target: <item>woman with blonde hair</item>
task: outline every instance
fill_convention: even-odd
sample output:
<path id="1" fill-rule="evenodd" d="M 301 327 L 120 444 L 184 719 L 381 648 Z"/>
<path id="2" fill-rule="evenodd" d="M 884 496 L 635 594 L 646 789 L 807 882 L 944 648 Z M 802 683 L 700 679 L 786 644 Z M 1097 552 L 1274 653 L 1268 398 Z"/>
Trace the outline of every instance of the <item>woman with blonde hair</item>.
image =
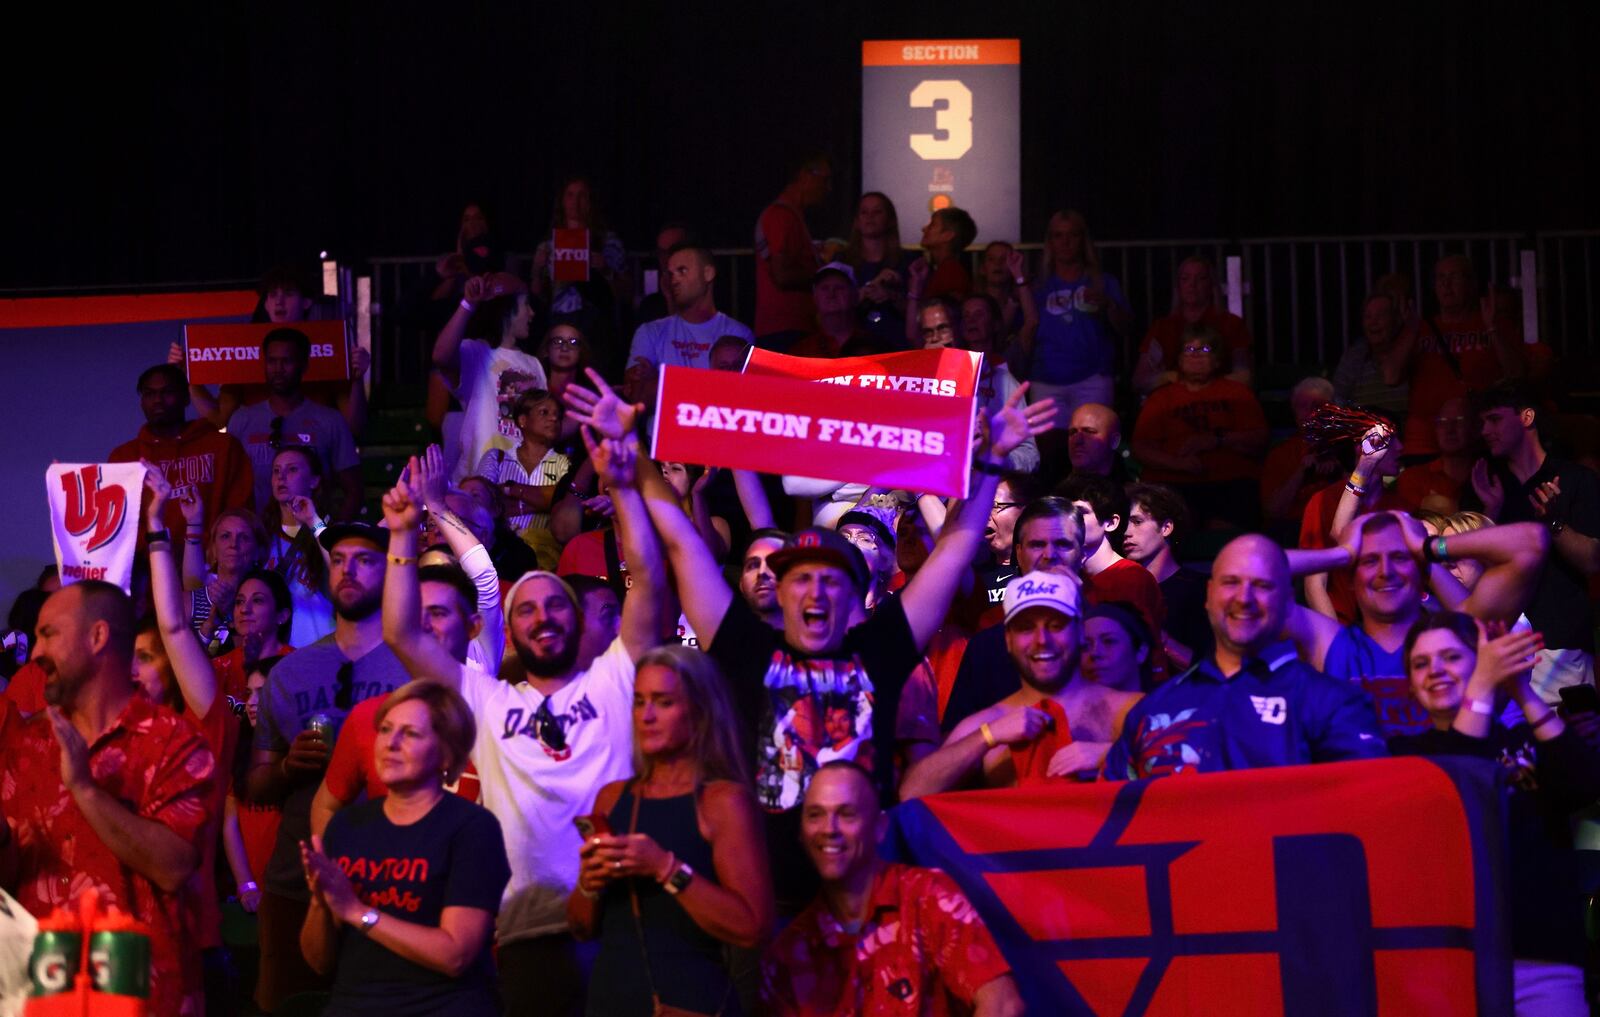
<path id="1" fill-rule="evenodd" d="M 716 664 L 702 652 L 677 644 L 651 650 L 638 660 L 634 702 L 635 778 L 606 785 L 599 793 L 582 850 L 578 886 L 569 901 L 568 920 L 581 939 L 598 935 L 601 943 L 589 989 L 588 1014 L 621 1017 L 652 1014 L 663 1006 L 734 1016 L 742 1012 L 725 957 L 725 945 L 749 948 L 761 943 L 770 929 L 775 909 L 760 817 L 751 791 L 738 718 Z"/>

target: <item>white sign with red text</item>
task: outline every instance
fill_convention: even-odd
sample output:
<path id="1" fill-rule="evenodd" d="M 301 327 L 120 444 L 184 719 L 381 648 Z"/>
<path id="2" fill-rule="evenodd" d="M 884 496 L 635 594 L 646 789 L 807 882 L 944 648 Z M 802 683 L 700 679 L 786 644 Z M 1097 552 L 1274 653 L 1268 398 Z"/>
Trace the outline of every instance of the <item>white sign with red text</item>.
<path id="1" fill-rule="evenodd" d="M 53 464 L 47 471 L 47 490 L 56 559 L 62 585 L 83 580 L 101 580 L 130 591 L 132 570 L 139 532 L 139 515 L 145 472 L 143 465 L 137 462 L 98 464 Z"/>

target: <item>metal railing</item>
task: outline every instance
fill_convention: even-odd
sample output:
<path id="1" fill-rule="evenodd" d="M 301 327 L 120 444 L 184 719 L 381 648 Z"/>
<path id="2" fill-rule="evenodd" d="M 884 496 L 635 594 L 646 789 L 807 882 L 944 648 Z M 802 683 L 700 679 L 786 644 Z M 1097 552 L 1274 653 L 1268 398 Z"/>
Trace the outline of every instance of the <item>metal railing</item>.
<path id="1" fill-rule="evenodd" d="M 1255 339 L 1257 363 L 1331 368 L 1360 328 L 1361 303 L 1376 279 L 1395 272 L 1407 275 L 1419 308 L 1431 304 L 1432 265 L 1445 254 L 1465 253 L 1472 258 L 1481 282 L 1521 290 L 1520 251 L 1535 250 L 1538 264 L 1538 328 L 1540 337 L 1562 355 L 1595 353 L 1600 320 L 1596 315 L 1596 265 L 1600 260 L 1600 231 L 1549 231 L 1530 234 L 1510 232 L 1431 234 L 1177 239 L 1097 242 L 1103 268 L 1117 277 L 1134 311 L 1138 333 L 1171 311 L 1179 264 L 1195 253 L 1213 261 L 1221 285 L 1227 257 L 1242 259 L 1241 311 Z M 425 379 L 438 313 L 430 321 L 426 298 L 436 256 L 370 258 L 375 381 L 415 384 Z M 739 320 L 750 321 L 756 297 L 751 249 L 715 249 L 718 306 Z M 653 253 L 629 254 L 630 283 L 641 297 L 646 272 L 655 268 Z M 1042 244 L 1017 245 L 1036 266 Z M 532 256 L 512 255 L 510 266 L 525 273 Z M 974 272 L 983 252 L 968 252 Z M 1124 353 L 1131 359 L 1138 344 L 1133 340 Z"/>

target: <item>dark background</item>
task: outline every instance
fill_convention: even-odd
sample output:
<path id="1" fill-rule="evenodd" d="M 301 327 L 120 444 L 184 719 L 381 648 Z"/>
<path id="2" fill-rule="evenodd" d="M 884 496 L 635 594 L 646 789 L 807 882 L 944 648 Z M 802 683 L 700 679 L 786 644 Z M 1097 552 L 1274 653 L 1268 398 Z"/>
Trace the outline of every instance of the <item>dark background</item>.
<path id="1" fill-rule="evenodd" d="M 1325 3 L 951 5 L 846 3 L 559 4 L 529 3 L 143 5 L 106 15 L 78 5 L 53 8 L 45 25 L 13 25 L 6 62 L 8 195 L 0 225 L 0 288 L 12 290 L 254 278 L 267 264 L 328 249 L 341 258 L 436 252 L 452 246 L 459 208 L 469 197 L 486 202 L 508 247 L 527 251 L 547 224 L 556 180 L 570 169 L 592 172 L 609 219 L 632 249 L 646 248 L 663 218 L 691 219 L 717 245 L 748 246 L 756 212 L 781 187 L 782 167 L 795 149 L 823 145 L 837 160 L 834 201 L 813 222 L 818 235 L 843 233 L 857 183 L 861 38 L 1021 37 L 1024 240 L 1038 240 L 1051 207 L 1077 205 L 1105 239 L 1600 227 L 1593 5 L 1393 4 L 1380 9 Z"/>

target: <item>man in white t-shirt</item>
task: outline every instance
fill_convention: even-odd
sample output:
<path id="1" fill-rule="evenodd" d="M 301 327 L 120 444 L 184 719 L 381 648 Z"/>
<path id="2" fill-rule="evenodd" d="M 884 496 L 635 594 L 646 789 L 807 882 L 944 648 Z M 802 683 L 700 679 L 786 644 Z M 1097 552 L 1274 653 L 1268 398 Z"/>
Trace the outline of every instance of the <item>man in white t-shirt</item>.
<path id="1" fill-rule="evenodd" d="M 633 582 L 623 607 L 619 636 L 585 668 L 578 666 L 584 619 L 579 599 L 563 579 L 546 571 L 529 572 L 510 587 L 505 602 L 512 643 L 521 666 L 520 675 L 510 666 L 499 681 L 457 661 L 421 629 L 416 561 L 421 495 L 404 480 L 383 499 L 384 516 L 390 531 L 389 564 L 383 603 L 384 638 L 413 676 L 437 679 L 459 689 L 479 723 L 472 758 L 480 777 L 481 803 L 500 819 L 513 872 L 496 924 L 497 959 L 508 1015 L 567 1015 L 581 1004 L 584 988 L 565 914 L 566 901 L 576 884 L 581 837 L 573 821 L 592 810 L 594 796 L 604 784 L 632 775 L 633 660 L 657 643 L 665 575 L 661 552 L 636 482 L 637 439 L 630 435 L 624 442 L 604 441 L 592 459 L 611 493 L 620 545 Z"/>
<path id="2" fill-rule="evenodd" d="M 653 376 L 662 366 L 710 367 L 710 349 L 722 336 L 733 335 L 751 342 L 753 334 L 745 325 L 717 310 L 714 303 L 715 264 L 710 250 L 691 244 L 680 244 L 668 255 L 666 285 L 678 310 L 675 315 L 643 323 L 636 330 L 631 344 L 629 371 L 640 375 L 640 381 L 649 381 L 635 390 L 649 402 L 653 402 L 655 391 Z M 648 372 L 652 377 L 646 379 L 642 372 Z"/>

